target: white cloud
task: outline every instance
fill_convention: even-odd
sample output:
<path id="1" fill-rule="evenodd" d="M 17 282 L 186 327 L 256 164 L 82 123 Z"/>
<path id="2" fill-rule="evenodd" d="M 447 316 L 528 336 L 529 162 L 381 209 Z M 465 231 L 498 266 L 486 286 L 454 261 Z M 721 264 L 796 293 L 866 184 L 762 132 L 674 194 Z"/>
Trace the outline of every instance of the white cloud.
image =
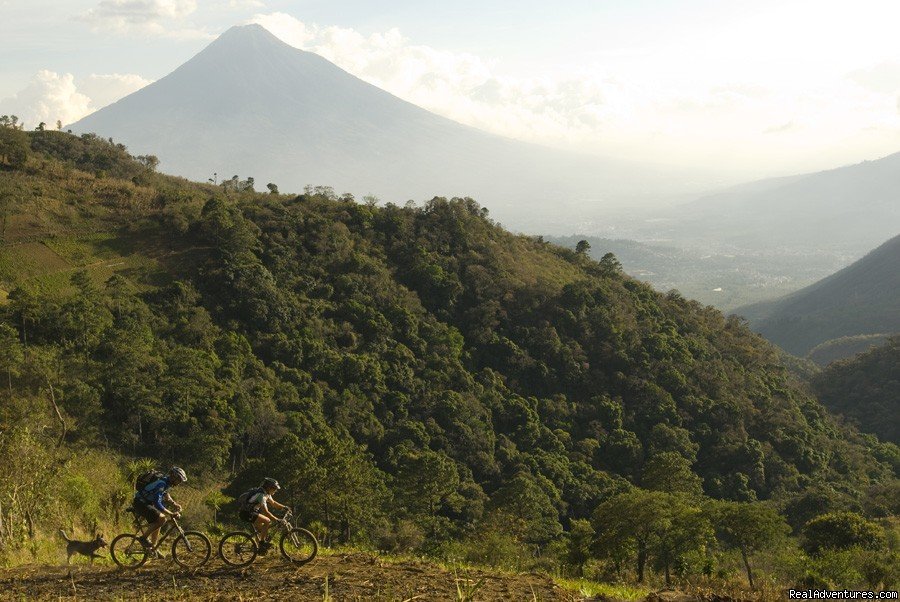
<path id="1" fill-rule="evenodd" d="M 261 0 L 229 0 L 228 5 L 230 9 L 235 10 L 256 9 L 264 7 L 265 3 Z"/>
<path id="2" fill-rule="evenodd" d="M 60 74 L 47 70 L 40 70 L 24 89 L 13 96 L 0 100 L 0 114 L 17 114 L 28 128 L 33 128 L 42 121 L 53 127 L 58 119 L 64 124 L 70 124 L 98 109 L 150 83 L 150 81 L 133 74 L 125 74 L 91 75 L 77 86 L 73 74 Z"/>
<path id="3" fill-rule="evenodd" d="M 42 121 L 52 125 L 59 119 L 64 123 L 70 123 L 88 113 L 91 99 L 77 90 L 72 74 L 61 75 L 47 70 L 40 70 L 28 85 L 14 96 L 0 101 L 0 114 L 17 114 L 29 129 Z"/>
<path id="4" fill-rule="evenodd" d="M 102 0 L 97 6 L 78 16 L 79 20 L 89 23 L 94 30 L 110 31 L 122 35 L 136 34 L 150 36 L 170 37 L 184 39 L 201 39 L 214 37 L 206 29 L 183 25 L 183 21 L 197 10 L 197 0 Z"/>
<path id="5" fill-rule="evenodd" d="M 278 12 L 255 15 L 250 21 L 261 24 L 290 45 L 319 54 L 353 74 L 408 101 L 474 127 L 524 140 L 657 162 L 714 165 L 728 169 L 758 169 L 760 165 L 776 166 L 783 171 L 805 168 L 803 161 L 821 161 L 823 156 L 872 152 L 872 148 L 890 149 L 892 142 L 900 144 L 896 94 L 859 85 L 840 72 L 804 73 L 760 58 L 763 68 L 734 73 L 724 58 L 722 68 L 693 72 L 689 54 L 650 57 L 647 62 L 625 69 L 611 58 L 609 68 L 619 67 L 617 72 L 561 65 L 556 71 L 525 78 L 506 75 L 501 64 L 467 53 L 450 52 L 411 42 L 395 28 L 366 36 L 352 29 L 305 23 L 290 15 Z M 708 46 L 693 49 L 697 59 L 717 60 Z M 882 67 L 874 74 L 882 87 L 894 72 Z M 571 56 L 573 66 L 581 62 L 578 56 Z M 771 139 L 776 130 L 779 134 L 777 145 Z"/>

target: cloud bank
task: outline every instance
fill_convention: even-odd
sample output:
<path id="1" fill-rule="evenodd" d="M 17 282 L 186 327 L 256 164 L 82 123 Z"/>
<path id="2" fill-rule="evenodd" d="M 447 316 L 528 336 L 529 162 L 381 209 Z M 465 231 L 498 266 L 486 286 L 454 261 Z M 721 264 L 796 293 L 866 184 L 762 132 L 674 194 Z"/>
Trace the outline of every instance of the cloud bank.
<path id="1" fill-rule="evenodd" d="M 61 74 L 48 70 L 40 70 L 26 87 L 13 96 L 0 100 L 0 114 L 16 114 L 27 128 L 33 128 L 42 121 L 53 127 L 58 119 L 64 124 L 70 124 L 98 109 L 119 99 L 145 86 L 152 82 L 134 74 L 93 74 L 78 83 L 70 73 Z"/>
<path id="2" fill-rule="evenodd" d="M 135 34 L 149 36 L 160 36 L 187 39 L 197 38 L 201 39 L 215 37 L 204 29 L 185 25 L 183 21 L 197 10 L 197 0 L 102 0 L 97 6 L 80 15 L 78 19 L 89 24 L 96 31 L 107 31 L 122 35 Z"/>

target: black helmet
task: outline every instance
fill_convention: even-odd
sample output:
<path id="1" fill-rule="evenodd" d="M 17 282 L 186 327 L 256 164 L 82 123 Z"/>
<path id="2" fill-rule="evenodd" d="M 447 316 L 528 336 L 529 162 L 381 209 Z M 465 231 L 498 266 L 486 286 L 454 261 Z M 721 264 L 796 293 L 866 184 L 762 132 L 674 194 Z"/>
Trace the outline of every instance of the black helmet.
<path id="1" fill-rule="evenodd" d="M 281 489 L 281 487 L 277 480 L 268 477 L 263 480 L 262 487 L 267 489 L 270 488 L 274 488 L 276 491 Z"/>

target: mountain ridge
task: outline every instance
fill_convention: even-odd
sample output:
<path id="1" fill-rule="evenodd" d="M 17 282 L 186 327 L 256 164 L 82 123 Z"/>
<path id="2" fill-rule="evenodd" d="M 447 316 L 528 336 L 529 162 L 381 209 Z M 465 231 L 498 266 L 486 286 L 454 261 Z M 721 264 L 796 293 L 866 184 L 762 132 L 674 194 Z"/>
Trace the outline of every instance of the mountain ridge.
<path id="1" fill-rule="evenodd" d="M 733 312 L 748 319 L 752 327 L 772 341 L 794 354 L 804 355 L 816 346 L 830 340 L 849 336 L 900 333 L 900 272 L 895 268 L 900 262 L 900 234 L 883 243 L 859 260 L 831 275 L 801 290 L 776 300 L 743 307 Z"/>
<path id="2" fill-rule="evenodd" d="M 709 244 L 740 249 L 790 248 L 807 252 L 820 250 L 837 251 L 857 257 L 900 231 L 900 151 L 880 158 L 820 171 L 755 181 L 703 196 L 666 213 L 672 222 L 667 228 L 667 234 L 683 243 Z"/>

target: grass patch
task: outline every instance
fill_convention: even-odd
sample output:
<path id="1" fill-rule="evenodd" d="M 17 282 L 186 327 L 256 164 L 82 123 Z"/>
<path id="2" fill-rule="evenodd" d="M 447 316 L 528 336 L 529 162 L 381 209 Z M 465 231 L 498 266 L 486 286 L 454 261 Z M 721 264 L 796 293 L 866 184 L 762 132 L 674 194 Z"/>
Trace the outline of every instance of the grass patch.
<path id="1" fill-rule="evenodd" d="M 652 590 L 645 587 L 633 586 L 622 584 L 601 583 L 583 579 L 555 578 L 554 580 L 558 585 L 564 589 L 575 592 L 585 597 L 605 597 L 628 601 L 644 599 Z"/>
<path id="2" fill-rule="evenodd" d="M 70 264 L 51 249 L 43 244 L 36 242 L 29 242 L 0 248 L 0 281 L 15 283 L 26 279 L 45 275 L 69 268 Z"/>
<path id="3" fill-rule="evenodd" d="M 115 258 L 115 254 L 109 250 L 109 242 L 115 238 L 115 234 L 103 232 L 82 236 L 61 236 L 48 238 L 43 243 L 74 266 L 81 267 L 87 266 L 98 261 Z"/>
<path id="4" fill-rule="evenodd" d="M 101 286 L 114 274 L 123 274 L 141 288 L 151 289 L 169 280 L 165 271 L 158 261 L 144 254 L 131 252 L 130 246 L 113 232 L 96 232 L 88 234 L 73 236 L 49 236 L 38 242 L 27 242 L 0 247 L 0 304 L 6 301 L 8 291 L 19 285 L 36 292 L 57 296 L 64 296 L 75 292 L 70 283 L 72 274 L 81 269 L 86 270 L 96 285 Z"/>

